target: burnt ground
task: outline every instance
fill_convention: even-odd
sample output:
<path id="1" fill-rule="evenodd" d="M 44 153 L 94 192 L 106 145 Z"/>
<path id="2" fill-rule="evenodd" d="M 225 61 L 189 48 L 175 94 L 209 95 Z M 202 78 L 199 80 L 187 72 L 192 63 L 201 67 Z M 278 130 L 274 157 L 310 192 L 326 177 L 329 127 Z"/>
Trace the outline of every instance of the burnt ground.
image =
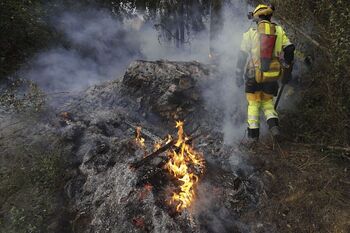
<path id="1" fill-rule="evenodd" d="M 293 143 L 291 139 L 273 147 L 268 134 L 255 149 L 247 148 L 241 140 L 237 140 L 231 145 L 224 145 L 224 136 L 221 126 L 224 110 L 213 100 L 209 104 L 204 101 L 210 94 L 203 95 L 203 90 L 214 89 L 219 77 L 215 68 L 195 62 L 180 62 L 158 61 L 154 62 L 136 61 L 128 69 L 122 79 L 92 87 L 72 97 L 67 97 L 63 104 L 31 120 L 27 117 L 18 124 L 18 119 L 10 115 L 7 125 L 17 127 L 3 127 L 1 132 L 2 164 L 15 164 L 1 167 L 1 194 L 0 229 L 5 232 L 196 232 L 349 232 L 349 157 L 341 151 L 331 151 L 323 148 Z M 154 135 L 162 138 L 168 134 L 176 135 L 174 124 L 175 119 L 185 119 L 185 132 L 194 132 L 199 136 L 193 143 L 195 148 L 204 153 L 207 170 L 201 175 L 195 202 L 190 209 L 179 213 L 167 204 L 170 192 L 178 186 L 163 166 L 162 155 L 137 169 L 130 169 L 130 164 L 143 158 L 146 153 L 134 141 L 135 131 L 132 125 L 139 125 Z M 51 158 L 65 158 L 64 166 L 58 166 L 57 161 Z M 153 144 L 152 137 L 143 134 L 149 147 Z M 48 201 L 24 201 L 34 196 Z M 239 116 L 234 127 L 241 128 Z M 38 157 L 40 166 L 30 161 Z M 28 184 L 42 184 L 37 187 Z M 34 153 L 29 148 L 37 148 Z M 14 184 L 20 178 L 21 182 Z"/>
<path id="2" fill-rule="evenodd" d="M 267 183 L 266 196 L 258 210 L 243 217 L 248 219 L 255 218 L 262 222 L 261 226 L 267 223 L 271 223 L 276 232 L 349 232 L 350 228 L 349 221 L 349 209 L 350 205 L 349 198 L 349 157 L 339 156 L 345 153 L 341 151 L 331 151 L 326 149 L 285 142 L 281 146 L 278 150 L 272 150 L 271 146 L 261 145 L 257 148 L 255 152 L 251 152 L 255 161 L 261 160 L 261 171 L 263 176 L 267 178 Z"/>

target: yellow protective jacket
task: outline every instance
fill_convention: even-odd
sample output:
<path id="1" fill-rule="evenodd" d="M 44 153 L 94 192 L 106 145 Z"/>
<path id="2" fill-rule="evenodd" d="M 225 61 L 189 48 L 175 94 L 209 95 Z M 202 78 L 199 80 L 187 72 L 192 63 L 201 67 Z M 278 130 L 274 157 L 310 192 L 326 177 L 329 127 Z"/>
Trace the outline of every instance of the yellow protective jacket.
<path id="1" fill-rule="evenodd" d="M 257 91 L 262 91 L 268 94 L 276 95 L 278 91 L 278 85 L 277 80 L 283 75 L 281 66 L 280 61 L 284 48 L 292 44 L 288 38 L 285 32 L 282 27 L 273 23 L 269 21 L 263 20 L 255 27 L 251 27 L 247 32 L 243 34 L 243 37 L 241 45 L 241 51 L 248 55 L 249 60 L 245 68 L 246 78 L 246 93 L 253 93 Z M 267 34 L 276 35 L 276 40 L 273 52 L 273 56 L 272 61 L 270 65 L 270 70 L 266 72 L 261 72 L 260 51 L 260 38 L 259 31 L 261 34 L 262 31 Z"/>

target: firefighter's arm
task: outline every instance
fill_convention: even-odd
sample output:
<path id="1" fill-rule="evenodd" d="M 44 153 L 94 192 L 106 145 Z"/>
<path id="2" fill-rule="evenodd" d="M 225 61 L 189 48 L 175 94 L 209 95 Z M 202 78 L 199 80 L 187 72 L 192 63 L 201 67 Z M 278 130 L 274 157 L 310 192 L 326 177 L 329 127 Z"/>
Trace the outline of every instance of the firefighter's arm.
<path id="1" fill-rule="evenodd" d="M 246 62 L 248 57 L 248 53 L 245 53 L 247 52 L 241 50 L 238 55 L 238 58 L 236 68 L 236 73 L 235 71 L 236 77 L 236 83 L 238 87 L 241 87 L 244 83 L 244 76 L 243 78 Z"/>
<path id="2" fill-rule="evenodd" d="M 295 46 L 292 44 L 286 35 L 284 31 L 283 30 L 282 44 L 284 55 L 283 71 L 283 75 L 282 80 L 281 80 L 283 84 L 287 84 L 292 79 L 292 75 L 294 56 Z"/>
<path id="3" fill-rule="evenodd" d="M 243 85 L 244 81 L 244 77 L 243 77 L 247 60 L 248 56 L 249 56 L 250 46 L 249 41 L 250 43 L 249 36 L 249 32 L 243 34 L 243 38 L 241 43 L 241 47 L 239 52 L 236 67 L 236 73 L 235 71 L 236 79 L 236 83 L 238 87 L 241 87 Z"/>

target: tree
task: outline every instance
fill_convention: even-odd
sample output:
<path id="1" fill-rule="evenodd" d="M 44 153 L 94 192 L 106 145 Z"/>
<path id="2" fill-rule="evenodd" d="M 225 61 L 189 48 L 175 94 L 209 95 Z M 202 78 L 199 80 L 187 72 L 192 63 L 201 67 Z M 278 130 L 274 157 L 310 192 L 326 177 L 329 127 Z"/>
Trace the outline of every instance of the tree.
<path id="1" fill-rule="evenodd" d="M 210 56 L 215 59 L 218 56 L 217 51 L 215 47 L 214 42 L 218 37 L 223 26 L 222 11 L 222 1 L 220 0 L 211 0 L 210 9 Z"/>

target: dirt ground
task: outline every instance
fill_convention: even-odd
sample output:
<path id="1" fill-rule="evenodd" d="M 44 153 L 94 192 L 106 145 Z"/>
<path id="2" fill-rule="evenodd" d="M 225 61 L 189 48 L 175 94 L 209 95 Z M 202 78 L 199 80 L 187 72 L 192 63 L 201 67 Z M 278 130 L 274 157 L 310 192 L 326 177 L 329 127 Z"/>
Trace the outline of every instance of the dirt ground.
<path id="1" fill-rule="evenodd" d="M 281 232 L 328 232 L 341 233 L 350 232 L 350 222 L 349 213 L 350 207 L 349 196 L 350 192 L 349 171 L 349 156 L 340 151 L 331 151 L 299 144 L 287 143 L 280 144 L 274 148 L 271 147 L 271 142 L 263 142 L 254 150 L 249 151 L 252 159 L 265 178 L 266 191 L 266 195 L 263 199 L 261 206 L 254 212 L 242 217 L 248 221 L 252 218 L 266 224 L 271 222 L 272 231 Z M 260 232 L 258 223 L 256 232 Z"/>

